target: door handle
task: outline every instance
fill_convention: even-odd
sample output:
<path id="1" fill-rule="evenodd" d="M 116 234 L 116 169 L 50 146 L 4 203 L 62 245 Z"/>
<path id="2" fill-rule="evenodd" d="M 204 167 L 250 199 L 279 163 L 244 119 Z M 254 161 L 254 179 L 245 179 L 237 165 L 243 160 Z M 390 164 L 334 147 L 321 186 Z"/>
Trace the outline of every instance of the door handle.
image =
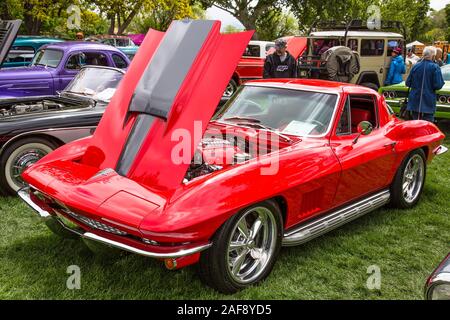
<path id="1" fill-rule="evenodd" d="M 397 142 L 390 142 L 392 143 L 387 143 L 383 146 L 387 148 L 389 147 L 393 150 L 395 150 L 395 145 L 396 147 Z"/>

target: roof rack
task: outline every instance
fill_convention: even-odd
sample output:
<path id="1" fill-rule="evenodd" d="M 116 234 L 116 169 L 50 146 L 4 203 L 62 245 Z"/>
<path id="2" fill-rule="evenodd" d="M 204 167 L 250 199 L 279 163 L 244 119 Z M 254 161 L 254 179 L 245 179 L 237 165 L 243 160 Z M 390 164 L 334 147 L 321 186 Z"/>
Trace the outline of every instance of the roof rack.
<path id="1" fill-rule="evenodd" d="M 366 25 L 369 24 L 361 19 L 354 19 L 348 22 L 331 20 L 327 21 L 320 21 L 314 24 L 312 27 L 313 28 L 325 30 L 325 29 L 332 30 L 372 30 Z M 400 30 L 404 27 L 400 21 L 385 20 L 381 20 L 381 27 L 377 30 L 390 30 L 394 29 L 396 30 Z"/>
<path id="2" fill-rule="evenodd" d="M 309 34 L 314 31 L 321 30 L 345 30 L 345 39 L 347 36 L 348 31 L 361 30 L 365 31 L 369 30 L 378 31 L 396 30 L 402 32 L 403 36 L 405 36 L 405 29 L 403 25 L 400 21 L 386 20 L 381 20 L 380 28 L 377 29 L 368 27 L 368 21 L 360 19 L 353 19 L 348 22 L 332 20 L 326 21 L 317 21 L 310 27 Z"/>

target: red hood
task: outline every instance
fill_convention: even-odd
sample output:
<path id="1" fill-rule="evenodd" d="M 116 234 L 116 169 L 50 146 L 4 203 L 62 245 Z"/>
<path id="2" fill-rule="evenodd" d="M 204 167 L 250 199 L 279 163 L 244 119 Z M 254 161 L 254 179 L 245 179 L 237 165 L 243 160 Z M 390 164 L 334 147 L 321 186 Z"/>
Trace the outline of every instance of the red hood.
<path id="1" fill-rule="evenodd" d="M 287 41 L 287 49 L 290 54 L 296 59 L 297 59 L 303 54 L 307 47 L 307 38 L 305 37 L 293 36 L 287 36 L 282 38 Z M 276 50 L 272 47 L 267 53 L 268 54 L 272 54 Z"/>
<path id="2" fill-rule="evenodd" d="M 192 158 L 188 156 L 181 164 L 173 160 L 173 150 L 177 150 L 181 140 L 188 144 L 184 152 L 193 154 L 218 104 L 228 82 L 253 32 L 245 32 L 224 35 L 220 34 L 220 21 L 192 21 L 174 21 L 165 34 L 152 30 L 148 33 L 115 95 L 111 101 L 98 127 L 82 160 L 83 164 L 101 169 L 113 168 L 120 174 L 146 186 L 152 190 L 171 191 L 181 183 Z"/>

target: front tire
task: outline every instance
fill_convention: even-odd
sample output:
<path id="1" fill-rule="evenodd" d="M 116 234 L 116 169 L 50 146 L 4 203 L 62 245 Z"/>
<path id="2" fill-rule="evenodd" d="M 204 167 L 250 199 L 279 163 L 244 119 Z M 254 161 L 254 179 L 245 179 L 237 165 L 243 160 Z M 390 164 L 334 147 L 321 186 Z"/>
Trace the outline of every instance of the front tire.
<path id="1" fill-rule="evenodd" d="M 283 231 L 283 226 L 281 212 L 277 205 L 271 201 L 265 201 L 246 208 L 226 221 L 216 233 L 212 240 L 213 246 L 201 254 L 199 265 L 199 275 L 202 281 L 211 287 L 223 293 L 234 293 L 263 280 L 270 274 L 280 250 Z"/>
<path id="2" fill-rule="evenodd" d="M 411 152 L 406 156 L 398 170 L 391 186 L 391 204 L 393 207 L 406 209 L 414 207 L 419 201 L 424 185 L 426 173 L 426 159 L 424 151 L 422 149 L 418 149 Z"/>
<path id="3" fill-rule="evenodd" d="M 7 195 L 15 195 L 17 191 L 25 185 L 21 177 L 22 172 L 27 168 L 52 151 L 57 148 L 56 144 L 50 141 L 37 137 L 29 137 L 31 138 L 26 138 L 16 141 L 6 148 L 0 156 L 0 193 Z"/>

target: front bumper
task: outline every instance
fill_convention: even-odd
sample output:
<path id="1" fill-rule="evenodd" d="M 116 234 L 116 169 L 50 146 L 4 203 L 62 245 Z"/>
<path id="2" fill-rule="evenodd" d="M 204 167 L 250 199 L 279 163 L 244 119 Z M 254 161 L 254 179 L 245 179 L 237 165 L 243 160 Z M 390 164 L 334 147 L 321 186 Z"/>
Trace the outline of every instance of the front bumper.
<path id="1" fill-rule="evenodd" d="M 54 215 L 43 209 L 30 198 L 30 189 L 27 187 L 19 190 L 18 195 L 24 202 L 28 204 L 54 233 L 78 236 L 84 239 L 104 244 L 105 245 L 147 257 L 161 259 L 174 259 L 192 255 L 200 252 L 210 247 L 213 243 L 209 243 L 183 249 L 179 249 L 172 251 L 159 252 L 143 250 L 143 249 L 107 238 L 94 233 L 86 231 L 81 228 L 76 228 L 65 223 L 56 215 Z"/>

